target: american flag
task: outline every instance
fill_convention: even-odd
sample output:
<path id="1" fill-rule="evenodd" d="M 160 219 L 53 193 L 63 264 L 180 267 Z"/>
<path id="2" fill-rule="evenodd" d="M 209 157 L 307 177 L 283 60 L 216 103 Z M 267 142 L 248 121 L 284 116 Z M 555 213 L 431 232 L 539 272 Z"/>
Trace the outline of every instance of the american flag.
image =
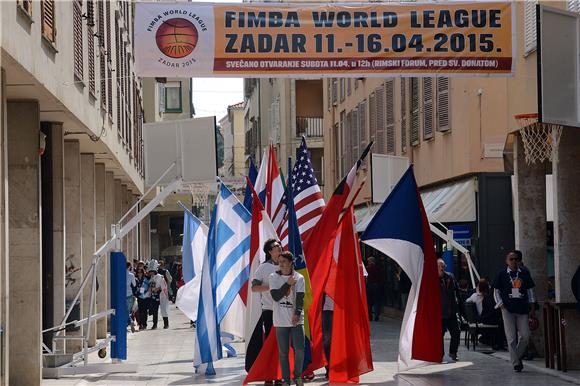
<path id="1" fill-rule="evenodd" d="M 292 185 L 292 189 L 294 194 L 294 201 L 300 234 L 303 241 L 306 240 L 310 230 L 314 227 L 320 218 L 325 207 L 325 203 L 313 170 L 305 138 L 303 137 L 297 156 L 289 181 Z M 283 220 L 277 229 L 283 249 L 288 243 L 288 225 L 286 215 Z M 286 212 L 285 204 L 284 207 L 276 209 Z M 286 193 L 280 202 L 286 202 Z"/>

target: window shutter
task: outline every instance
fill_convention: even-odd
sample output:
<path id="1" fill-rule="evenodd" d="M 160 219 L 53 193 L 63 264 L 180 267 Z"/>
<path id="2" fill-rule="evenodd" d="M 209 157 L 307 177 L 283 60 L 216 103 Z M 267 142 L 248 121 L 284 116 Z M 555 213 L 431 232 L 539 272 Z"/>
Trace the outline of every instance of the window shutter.
<path id="1" fill-rule="evenodd" d="M 433 84 L 433 78 L 423 78 L 423 139 L 425 140 L 432 139 L 434 135 L 434 129 L 433 131 L 434 122 L 433 93 L 434 95 Z"/>
<path id="2" fill-rule="evenodd" d="M 41 4 L 42 33 L 45 38 L 52 43 L 56 43 L 56 35 L 55 12 L 55 0 L 43 0 Z"/>
<path id="3" fill-rule="evenodd" d="M 105 5 L 105 17 L 106 39 L 107 65 L 107 97 L 108 111 L 109 117 L 112 122 L 113 116 L 113 82 L 112 59 L 112 39 L 110 14 L 111 10 L 109 1 L 104 1 Z"/>
<path id="4" fill-rule="evenodd" d="M 352 78 L 348 78 L 347 81 L 347 95 L 350 96 L 352 91 L 351 86 L 352 88 L 351 79 Z"/>
<path id="5" fill-rule="evenodd" d="M 446 131 L 450 130 L 450 106 L 449 83 L 449 78 L 445 77 L 437 78 L 437 131 Z"/>
<path id="6" fill-rule="evenodd" d="M 332 101 L 334 105 L 336 105 L 338 100 L 338 92 L 337 87 L 338 89 L 338 83 L 337 78 L 332 78 Z"/>
<path id="7" fill-rule="evenodd" d="M 341 158 L 340 154 L 341 154 L 340 132 L 338 123 L 336 123 L 333 128 L 335 151 L 335 171 L 336 177 L 337 179 L 341 178 L 341 172 L 340 168 L 341 164 Z"/>
<path id="8" fill-rule="evenodd" d="M 327 87 L 326 86 L 327 92 L 327 110 L 330 110 L 332 106 L 332 81 L 331 79 L 327 79 L 325 80 Z"/>
<path id="9" fill-rule="evenodd" d="M 528 54 L 536 49 L 537 40 L 536 21 L 536 1 L 528 1 L 530 0 L 524 2 L 524 54 Z"/>
<path id="10" fill-rule="evenodd" d="M 351 130 L 351 165 L 357 160 L 360 155 L 359 144 L 360 146 L 360 134 L 359 115 L 358 117 L 359 112 L 357 108 L 352 111 Z"/>
<path id="11" fill-rule="evenodd" d="M 94 36 L 93 27 L 89 26 L 87 29 L 88 54 L 88 61 L 89 83 L 89 91 L 94 97 L 96 93 L 95 74 L 95 48 L 94 41 L 95 37 Z"/>
<path id="12" fill-rule="evenodd" d="M 340 102 L 343 102 L 345 99 L 345 78 L 340 78 Z"/>
<path id="13" fill-rule="evenodd" d="M 407 149 L 407 123 L 408 119 L 407 114 L 407 94 L 406 90 L 407 82 L 406 78 L 401 78 L 401 105 L 400 103 L 401 109 L 401 152 L 405 153 Z"/>
<path id="14" fill-rule="evenodd" d="M 411 93 L 411 139 L 411 145 L 415 146 L 419 144 L 419 87 L 418 78 L 411 78 L 411 85 L 410 89 Z"/>
<path id="15" fill-rule="evenodd" d="M 568 11 L 573 12 L 580 12 L 580 0 L 568 0 L 567 3 L 567 7 Z"/>
<path id="16" fill-rule="evenodd" d="M 20 9 L 27 13 L 30 16 L 32 16 L 32 1 L 30 0 L 17 0 L 17 5 L 20 6 Z"/>
<path id="17" fill-rule="evenodd" d="M 394 102 L 394 79 L 390 79 L 386 81 L 386 154 L 395 154 L 395 150 L 396 146 L 395 141 L 395 125 Z"/>
<path id="18" fill-rule="evenodd" d="M 385 128 L 386 124 L 385 119 L 385 89 L 384 84 L 375 90 L 376 106 L 376 145 L 377 153 L 382 154 L 386 154 Z"/>
<path id="19" fill-rule="evenodd" d="M 341 147 L 340 152 L 340 169 L 339 178 L 341 178 L 343 173 L 345 169 L 345 156 L 347 147 L 346 146 L 345 128 L 346 124 L 346 112 L 343 110 L 340 114 L 340 143 Z"/>
<path id="20" fill-rule="evenodd" d="M 98 1 L 97 5 L 98 19 L 98 47 L 99 63 L 100 85 L 100 91 L 101 105 L 104 110 L 107 106 L 106 74 L 106 62 L 105 33 L 105 18 L 104 5 L 103 1 Z"/>
<path id="21" fill-rule="evenodd" d="M 165 112 L 165 88 L 163 83 L 158 83 L 158 87 L 159 93 L 158 91 L 159 97 L 159 112 L 161 113 Z"/>
<path id="22" fill-rule="evenodd" d="M 87 0 L 87 14 L 86 12 L 87 20 L 87 25 L 90 27 L 94 27 L 95 25 L 94 12 L 94 0 Z"/>
<path id="23" fill-rule="evenodd" d="M 74 74 L 79 80 L 83 80 L 83 44 L 82 21 L 82 0 L 73 0 L 73 44 Z"/>
<path id="24" fill-rule="evenodd" d="M 376 127 L 377 123 L 376 110 L 376 96 L 375 92 L 374 92 L 370 94 L 369 99 L 369 136 L 371 141 L 376 141 Z"/>
<path id="25" fill-rule="evenodd" d="M 362 151 L 366 147 L 368 143 L 367 130 L 367 101 L 363 100 L 359 105 L 359 112 L 358 117 L 359 115 L 360 138 L 360 143 L 359 150 Z"/>

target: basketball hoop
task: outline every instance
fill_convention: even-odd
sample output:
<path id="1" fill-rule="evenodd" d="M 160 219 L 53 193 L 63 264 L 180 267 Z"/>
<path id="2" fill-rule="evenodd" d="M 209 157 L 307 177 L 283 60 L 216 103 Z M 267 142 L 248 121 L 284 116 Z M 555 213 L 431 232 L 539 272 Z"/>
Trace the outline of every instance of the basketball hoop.
<path id="1" fill-rule="evenodd" d="M 206 205 L 208 200 L 209 195 L 211 188 L 209 184 L 205 183 L 193 183 L 189 185 L 189 189 L 191 193 L 192 197 L 192 205 L 200 207 Z"/>
<path id="2" fill-rule="evenodd" d="M 560 139 L 562 130 L 562 125 L 549 123 L 539 122 L 537 113 L 529 113 L 527 114 L 519 114 L 514 116 L 520 128 L 520 132 L 524 148 L 525 161 L 529 164 L 541 163 L 547 160 L 553 161 Z"/>

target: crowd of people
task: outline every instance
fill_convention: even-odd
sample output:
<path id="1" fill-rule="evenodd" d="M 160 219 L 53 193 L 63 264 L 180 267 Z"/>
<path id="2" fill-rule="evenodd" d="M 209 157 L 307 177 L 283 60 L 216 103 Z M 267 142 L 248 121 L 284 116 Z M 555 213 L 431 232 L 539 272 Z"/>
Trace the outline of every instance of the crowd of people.
<path id="1" fill-rule="evenodd" d="M 152 259 L 146 264 L 145 262 L 136 260 L 127 263 L 126 281 L 127 285 L 126 289 L 127 307 L 129 317 L 127 323 L 132 332 L 136 332 L 136 325 L 139 329 L 139 331 L 147 329 L 148 319 L 150 315 L 152 319 L 151 329 L 156 329 L 158 324 L 159 312 L 160 310 L 163 321 L 163 329 L 169 328 L 169 305 L 170 301 L 175 302 L 175 298 L 178 288 L 184 284 L 183 281 L 180 262 L 174 262 L 171 270 L 167 269 L 164 260 L 159 261 Z"/>

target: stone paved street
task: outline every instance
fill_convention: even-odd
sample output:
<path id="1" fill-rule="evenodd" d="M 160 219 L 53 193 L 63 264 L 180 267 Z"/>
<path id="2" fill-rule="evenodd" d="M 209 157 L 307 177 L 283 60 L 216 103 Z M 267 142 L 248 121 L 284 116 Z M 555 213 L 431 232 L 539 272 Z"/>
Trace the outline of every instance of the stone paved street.
<path id="1" fill-rule="evenodd" d="M 241 385 L 245 374 L 243 363 L 243 354 L 236 358 L 230 358 L 219 361 L 216 365 L 217 376 L 211 378 L 195 375 L 191 364 L 194 338 L 194 330 L 190 328 L 187 320 L 175 307 L 171 305 L 170 330 L 149 330 L 129 335 L 128 362 L 141 364 L 138 374 L 124 374 L 77 376 L 43 381 L 43 386 L 68 385 L 142 385 Z M 372 346 L 375 371 L 361 377 L 361 385 L 410 386 L 422 386 L 467 385 L 472 386 L 495 385 L 548 386 L 571 385 L 566 380 L 534 370 L 527 366 L 521 374 L 514 373 L 509 363 L 495 356 L 466 350 L 462 345 L 460 349 L 460 362 L 433 366 L 402 375 L 396 375 L 396 361 L 400 320 L 386 319 L 380 322 L 372 322 Z M 320 373 L 314 382 L 308 385 L 327 385 Z M 235 348 L 243 350 L 243 343 L 238 343 Z M 100 360 L 95 356 L 92 362 L 109 360 Z"/>

